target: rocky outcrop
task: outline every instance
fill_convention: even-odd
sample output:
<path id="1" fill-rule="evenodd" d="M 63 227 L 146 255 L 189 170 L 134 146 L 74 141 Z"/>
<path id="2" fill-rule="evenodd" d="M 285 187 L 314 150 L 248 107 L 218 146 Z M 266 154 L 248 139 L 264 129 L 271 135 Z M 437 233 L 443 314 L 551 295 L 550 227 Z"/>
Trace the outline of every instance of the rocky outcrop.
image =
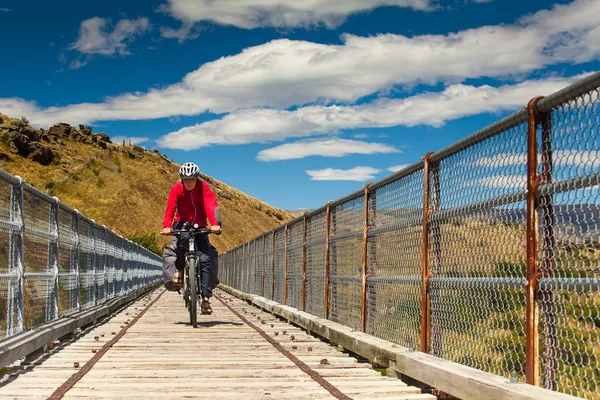
<path id="1" fill-rule="evenodd" d="M 32 160 L 37 162 L 42 165 L 49 165 L 54 159 L 54 154 L 49 146 L 43 145 L 36 143 L 38 146 L 29 156 Z"/>

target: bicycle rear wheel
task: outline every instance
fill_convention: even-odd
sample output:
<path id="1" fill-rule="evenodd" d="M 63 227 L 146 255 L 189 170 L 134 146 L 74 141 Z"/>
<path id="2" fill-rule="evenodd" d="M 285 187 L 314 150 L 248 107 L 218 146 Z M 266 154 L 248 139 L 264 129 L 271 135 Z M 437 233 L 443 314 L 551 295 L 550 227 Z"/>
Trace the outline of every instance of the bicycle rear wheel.
<path id="1" fill-rule="evenodd" d="M 189 274 L 188 278 L 190 290 L 189 308 L 190 316 L 190 321 L 191 325 L 195 328 L 197 327 L 197 303 L 198 305 L 197 296 L 197 290 L 196 267 L 196 263 L 193 258 L 190 263 L 188 260 L 189 266 Z"/>

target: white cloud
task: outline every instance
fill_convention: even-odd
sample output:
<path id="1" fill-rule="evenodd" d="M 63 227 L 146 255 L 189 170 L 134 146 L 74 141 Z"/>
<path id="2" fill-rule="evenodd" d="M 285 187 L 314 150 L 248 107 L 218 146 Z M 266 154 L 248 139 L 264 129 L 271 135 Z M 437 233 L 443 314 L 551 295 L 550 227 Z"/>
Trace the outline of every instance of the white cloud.
<path id="1" fill-rule="evenodd" d="M 102 120 L 132 120 L 197 115 L 208 111 L 218 113 L 230 112 L 240 108 L 257 107 L 283 108 L 313 102 L 353 102 L 362 97 L 376 92 L 388 90 L 395 85 L 433 84 L 439 82 L 459 82 L 467 78 L 512 76 L 530 72 L 552 64 L 581 62 L 597 59 L 600 54 L 600 29 L 597 22 L 600 18 L 600 10 L 597 0 L 577 0 L 570 4 L 524 17 L 514 25 L 486 26 L 444 35 L 426 35 L 411 37 L 390 34 L 367 37 L 343 35 L 343 45 L 327 45 L 302 41 L 277 40 L 249 48 L 236 55 L 226 57 L 207 63 L 184 77 L 182 81 L 160 89 L 150 89 L 145 93 L 129 93 L 107 98 L 102 104 L 86 103 L 37 111 L 37 115 L 29 116 L 32 121 L 47 121 L 50 117 L 89 124 Z M 116 46 L 114 41 L 92 41 L 86 48 L 90 51 L 115 52 L 125 48 Z M 547 20 L 556 21 L 550 25 Z"/>
<path id="2" fill-rule="evenodd" d="M 394 173 L 399 171 L 403 169 L 409 165 L 410 164 L 401 164 L 403 165 L 398 165 L 392 166 L 386 169 L 389 171 Z"/>
<path id="3" fill-rule="evenodd" d="M 355 138 L 360 139 L 364 139 L 368 138 L 369 135 L 367 134 L 356 134 L 352 136 Z"/>
<path id="4" fill-rule="evenodd" d="M 0 8 L 0 12 L 11 12 L 12 10 L 8 8 Z"/>
<path id="5" fill-rule="evenodd" d="M 110 21 L 105 18 L 94 17 L 81 22 L 78 40 L 72 44 L 70 48 L 86 54 L 99 54 L 109 56 L 117 53 L 122 56 L 130 54 L 126 47 L 128 42 L 131 42 L 136 36 L 141 35 L 150 29 L 149 18 L 139 18 L 135 20 L 120 19 L 111 32 L 107 31 L 106 26 Z"/>
<path id="6" fill-rule="evenodd" d="M 352 106 L 309 106 L 299 108 L 293 111 L 266 109 L 249 109 L 231 113 L 222 118 L 183 128 L 162 137 L 157 142 L 160 147 L 191 150 L 214 144 L 242 144 L 286 139 L 292 137 L 305 137 L 328 133 L 335 133 L 345 129 L 381 127 L 427 125 L 439 128 L 446 121 L 486 112 L 495 112 L 523 107 L 531 97 L 542 94 L 546 95 L 559 90 L 582 77 L 578 76 L 570 78 L 555 78 L 528 81 L 515 85 L 508 85 L 496 88 L 487 85 L 478 87 L 463 85 L 453 85 L 441 92 L 430 92 L 402 99 L 381 99 L 371 103 Z"/>
<path id="7" fill-rule="evenodd" d="M 382 171 L 371 167 L 358 166 L 357 167 L 347 170 L 329 168 L 321 170 L 306 170 L 307 174 L 311 176 L 311 180 L 323 180 L 364 181 L 374 179 L 374 175 Z"/>
<path id="8" fill-rule="evenodd" d="M 263 161 L 270 161 L 296 159 L 312 156 L 341 157 L 351 154 L 399 153 L 400 151 L 392 146 L 379 143 L 371 143 L 360 141 L 347 140 L 338 138 L 326 138 L 328 139 L 306 140 L 285 144 L 261 151 L 257 154 L 257 159 Z"/>
<path id="9" fill-rule="evenodd" d="M 132 137 L 120 136 L 116 136 L 111 138 L 112 143 L 122 144 L 124 140 L 125 144 L 128 144 L 130 143 L 138 145 L 142 143 L 148 142 L 150 139 L 146 137 Z"/>
<path id="10" fill-rule="evenodd" d="M 261 27 L 292 28 L 300 27 L 305 28 L 324 26 L 328 28 L 335 28 L 342 24 L 347 16 L 355 13 L 364 12 L 383 6 L 405 7 L 425 11 L 434 9 L 430 0 L 372 0 L 367 2 L 359 0 L 332 1 L 326 0 L 293 1 L 279 0 L 245 0 L 241 2 L 237 0 L 168 0 L 167 3 L 160 5 L 159 10 L 168 14 L 176 19 L 188 24 L 203 21 L 211 22 L 223 25 L 232 25 L 240 28 L 249 29 Z"/>
<path id="11" fill-rule="evenodd" d="M 89 63 L 86 61 L 79 60 L 75 60 L 71 62 L 69 66 L 69 69 L 78 69 L 83 67 Z"/>
<path id="12" fill-rule="evenodd" d="M 175 29 L 168 27 L 163 26 L 160 28 L 161 36 L 165 38 L 174 38 L 178 39 L 178 42 L 181 43 L 187 39 L 191 39 L 199 37 L 199 33 L 192 23 L 183 23 L 180 29 Z"/>

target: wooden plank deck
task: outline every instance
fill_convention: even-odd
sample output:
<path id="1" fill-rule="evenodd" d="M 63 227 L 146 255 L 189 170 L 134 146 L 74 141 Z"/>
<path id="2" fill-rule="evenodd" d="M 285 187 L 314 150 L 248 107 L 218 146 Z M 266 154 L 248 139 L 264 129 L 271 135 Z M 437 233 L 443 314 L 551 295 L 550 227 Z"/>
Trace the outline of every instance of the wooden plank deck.
<path id="1" fill-rule="evenodd" d="M 123 327 L 128 331 L 102 355 L 89 371 L 66 392 L 63 399 L 121 399 L 145 397 L 153 399 L 166 398 L 252 399 L 332 399 L 337 398 L 323 386 L 336 389 L 348 398 L 357 399 L 436 399 L 396 379 L 382 376 L 367 363 L 360 363 L 355 359 L 303 331 L 220 290 L 215 291 L 224 303 L 215 298 L 211 302 L 214 312 L 211 316 L 199 315 L 199 325 L 196 330 L 189 325 L 189 317 L 181 296 L 175 293 L 157 289 L 120 312 L 108 321 L 74 338 L 68 343 L 62 343 L 18 371 L 5 374 L 0 380 L 0 399 L 47 398 L 94 356 L 98 356 L 103 345 L 115 337 Z M 324 380 L 322 384 L 298 367 L 302 363 Z M 277 343 L 271 344 L 247 322 L 256 326 Z M 148 310 L 134 323 L 133 318 L 149 305 Z M 279 346 L 290 354 L 292 360 L 274 346 Z M 229 306 L 243 317 L 238 317 Z"/>

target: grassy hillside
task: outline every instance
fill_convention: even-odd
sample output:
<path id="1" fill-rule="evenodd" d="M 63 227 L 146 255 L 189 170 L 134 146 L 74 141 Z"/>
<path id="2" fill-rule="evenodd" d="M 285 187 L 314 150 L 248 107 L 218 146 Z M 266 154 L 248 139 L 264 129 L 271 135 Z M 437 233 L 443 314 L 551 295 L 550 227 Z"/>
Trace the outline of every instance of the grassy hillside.
<path id="1" fill-rule="evenodd" d="M 171 186 L 179 180 L 178 173 L 179 165 L 157 151 L 147 151 L 140 147 L 112 143 L 106 133 L 93 134 L 90 128 L 81 126 L 77 128 L 64 124 L 56 125 L 48 130 L 37 130 L 22 121 L 0 114 L 0 169 L 22 177 L 30 184 L 51 195 L 56 196 L 64 203 L 77 209 L 85 215 L 127 237 L 141 237 L 151 241 L 156 240 L 160 247 L 171 239 L 159 236 L 166 202 Z M 251 197 L 209 176 L 201 175 L 203 179 L 209 184 L 217 196 L 221 209 L 224 233 L 219 236 L 211 236 L 211 241 L 221 253 L 293 218 L 290 214 Z"/>

